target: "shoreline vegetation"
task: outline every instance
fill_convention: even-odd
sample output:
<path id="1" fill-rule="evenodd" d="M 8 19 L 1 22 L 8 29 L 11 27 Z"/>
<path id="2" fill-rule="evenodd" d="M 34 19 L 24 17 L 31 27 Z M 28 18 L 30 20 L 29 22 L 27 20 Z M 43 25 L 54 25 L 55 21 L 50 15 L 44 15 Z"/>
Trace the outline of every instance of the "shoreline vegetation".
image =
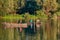
<path id="1" fill-rule="evenodd" d="M 36 11 L 35 11 L 37 15 L 30 15 L 28 12 L 24 14 L 18 15 L 20 14 L 16 14 L 17 9 L 19 9 L 23 7 L 27 8 L 25 6 L 26 1 L 24 0 L 0 0 L 0 36 L 0 40 L 28 40 L 26 39 L 31 40 L 60 40 L 60 0 L 38 0 L 34 1 L 38 3 L 36 4 L 42 7 L 42 8 Z M 42 26 L 41 24 L 42 30 L 39 30 L 39 27 L 38 30 L 40 31 L 37 31 L 36 35 L 31 36 L 25 35 L 24 29 L 21 33 L 20 31 L 19 33 L 18 28 L 6 28 L 5 30 L 4 26 L 6 26 L 1 24 L 1 23 L 5 22 L 10 23 L 18 23 L 18 20 L 25 20 L 23 21 L 27 22 L 31 19 L 35 21 L 37 19 L 39 18 L 41 21 Z M 32 12 L 34 13 L 33 10 Z M 21 29 L 23 29 L 22 27 Z M 33 8 L 34 10 L 34 7 Z M 38 8 L 37 7 L 37 9 L 38 9 Z M 32 9 L 31 8 L 31 10 L 32 10 Z M 31 12 L 30 11 L 30 13 L 31 13 Z M 15 26 L 15 25 L 14 24 L 14 26 Z"/>

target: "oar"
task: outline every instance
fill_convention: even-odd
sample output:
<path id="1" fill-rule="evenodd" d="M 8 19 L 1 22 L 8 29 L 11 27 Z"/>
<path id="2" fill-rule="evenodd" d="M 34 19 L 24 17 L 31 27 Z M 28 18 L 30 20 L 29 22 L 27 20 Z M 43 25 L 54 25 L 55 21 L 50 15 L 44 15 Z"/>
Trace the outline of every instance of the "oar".
<path id="1" fill-rule="evenodd" d="M 26 35 L 26 40 L 28 40 L 28 31 Z"/>
<path id="2" fill-rule="evenodd" d="M 31 30 L 33 27 L 33 20 L 31 18 L 30 23 Z M 31 40 L 32 40 L 32 36 L 33 36 L 31 32 Z M 33 30 L 32 29 L 32 31 L 33 31 Z"/>

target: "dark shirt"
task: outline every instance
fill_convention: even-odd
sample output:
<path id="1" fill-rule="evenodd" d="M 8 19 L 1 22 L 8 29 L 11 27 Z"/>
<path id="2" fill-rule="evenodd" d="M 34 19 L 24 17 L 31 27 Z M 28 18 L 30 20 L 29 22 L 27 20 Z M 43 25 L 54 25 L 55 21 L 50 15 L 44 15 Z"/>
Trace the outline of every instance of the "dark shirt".
<path id="1" fill-rule="evenodd" d="M 25 34 L 28 35 L 26 34 L 33 35 L 37 32 L 33 31 L 37 29 L 34 29 L 35 25 L 34 27 L 34 22 L 32 25 L 32 29 L 30 24 L 29 26 L 28 24 L 28 28 L 25 28 Z"/>

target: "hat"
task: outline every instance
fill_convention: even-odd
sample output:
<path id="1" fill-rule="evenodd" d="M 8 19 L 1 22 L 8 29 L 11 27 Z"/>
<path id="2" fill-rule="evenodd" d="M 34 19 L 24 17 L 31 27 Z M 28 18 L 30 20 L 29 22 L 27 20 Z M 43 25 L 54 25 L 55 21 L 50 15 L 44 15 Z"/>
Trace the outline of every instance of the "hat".
<path id="1" fill-rule="evenodd" d="M 36 22 L 40 22 L 39 18 L 37 21 L 36 19 Z"/>
<path id="2" fill-rule="evenodd" d="M 32 23 L 34 21 L 32 20 L 28 21 Z"/>

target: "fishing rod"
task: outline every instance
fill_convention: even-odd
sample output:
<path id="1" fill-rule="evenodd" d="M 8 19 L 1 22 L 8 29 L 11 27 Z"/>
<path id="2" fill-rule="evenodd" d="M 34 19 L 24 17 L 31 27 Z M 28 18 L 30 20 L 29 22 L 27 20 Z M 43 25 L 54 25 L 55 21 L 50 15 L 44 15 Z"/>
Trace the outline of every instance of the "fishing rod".
<path id="1" fill-rule="evenodd" d="M 18 30 L 20 36 L 20 40 L 22 40 L 22 28 L 19 27 Z M 23 22 L 22 21 L 22 20 L 18 20 L 18 24 Z"/>

